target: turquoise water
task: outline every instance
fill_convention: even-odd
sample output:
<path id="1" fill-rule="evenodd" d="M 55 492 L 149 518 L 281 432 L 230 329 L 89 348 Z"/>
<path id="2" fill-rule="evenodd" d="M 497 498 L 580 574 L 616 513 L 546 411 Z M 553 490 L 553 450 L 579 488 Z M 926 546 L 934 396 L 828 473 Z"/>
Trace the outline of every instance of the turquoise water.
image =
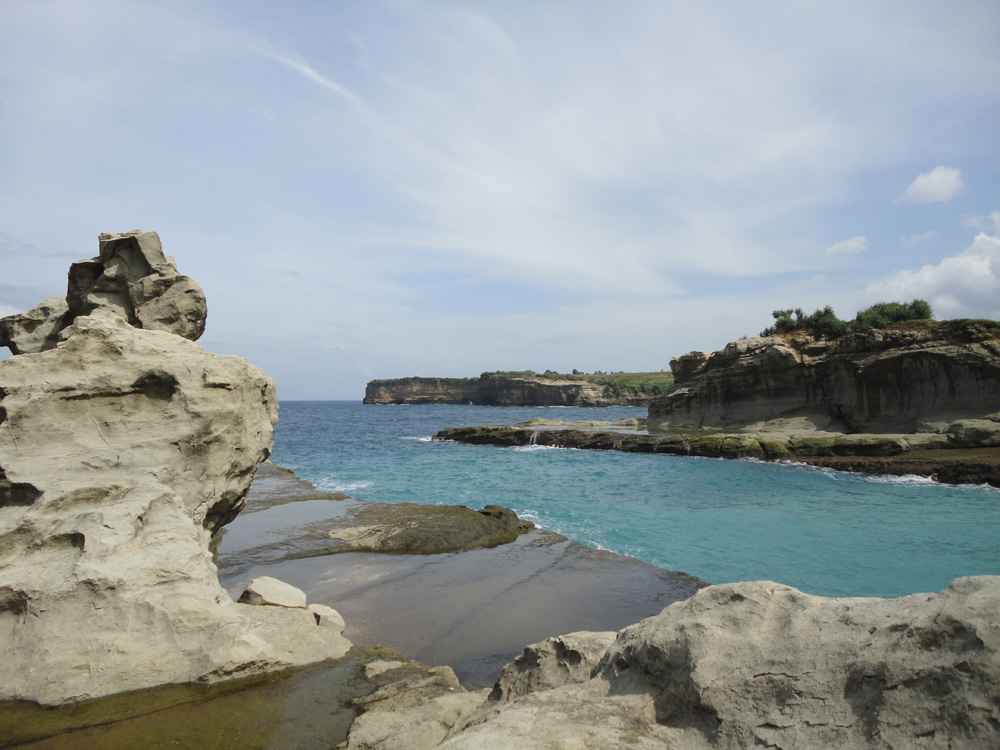
<path id="1" fill-rule="evenodd" d="M 541 526 L 591 546 L 631 556 L 716 583 L 770 578 L 812 593 L 833 596 L 895 596 L 942 589 L 956 576 L 1000 573 L 1000 490 L 982 487 L 951 487 L 916 478 L 884 478 L 768 463 L 544 448 L 501 448 L 429 441 L 429 436 L 443 428 L 463 425 L 516 423 L 536 416 L 570 420 L 645 416 L 645 408 L 507 408 L 462 406 L 366 406 L 356 402 L 282 402 L 272 459 L 321 488 L 368 500 L 466 505 L 477 509 L 491 502 L 506 505 Z"/>

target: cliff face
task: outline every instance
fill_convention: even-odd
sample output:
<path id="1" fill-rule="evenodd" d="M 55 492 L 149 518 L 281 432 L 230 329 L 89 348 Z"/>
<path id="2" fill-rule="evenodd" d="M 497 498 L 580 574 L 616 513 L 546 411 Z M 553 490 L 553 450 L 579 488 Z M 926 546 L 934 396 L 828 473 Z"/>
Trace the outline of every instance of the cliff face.
<path id="1" fill-rule="evenodd" d="M 541 377 L 515 377 L 485 373 L 477 379 L 463 379 L 410 378 L 404 381 L 373 381 L 368 384 L 363 404 L 466 404 L 496 406 L 588 406 L 645 405 L 649 399 L 643 394 L 619 395 L 606 385 L 581 380 L 553 380 Z"/>
<path id="2" fill-rule="evenodd" d="M 455 379 L 423 378 L 414 378 L 404 381 L 371 381 L 367 385 L 363 403 L 368 404 L 467 404 L 477 398 L 478 388 L 476 381 L 462 381 Z"/>
<path id="3" fill-rule="evenodd" d="M 649 423 L 665 427 L 744 427 L 785 419 L 804 419 L 817 428 L 836 431 L 897 433 L 929 431 L 928 425 L 962 419 L 983 418 L 1000 412 L 1000 324 L 983 321 L 947 321 L 850 334 L 834 340 L 817 339 L 803 332 L 735 341 L 716 353 L 692 352 L 670 361 L 676 384 L 668 393 L 649 402 Z"/>

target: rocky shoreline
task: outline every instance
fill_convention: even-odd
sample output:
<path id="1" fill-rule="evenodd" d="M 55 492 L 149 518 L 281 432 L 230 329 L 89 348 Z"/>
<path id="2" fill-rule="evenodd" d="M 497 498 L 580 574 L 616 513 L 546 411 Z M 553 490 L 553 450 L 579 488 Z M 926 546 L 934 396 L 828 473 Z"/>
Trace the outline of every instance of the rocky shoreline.
<path id="1" fill-rule="evenodd" d="M 378 504 L 323 493 L 265 462 L 277 413 L 274 381 L 243 359 L 210 354 L 195 344 L 208 312 L 200 288 L 164 256 L 156 233 L 136 231 L 99 237 L 99 256 L 72 265 L 66 295 L 0 321 L 0 340 L 16 356 L 0 362 L 0 747 L 97 749 L 142 747 L 424 749 L 594 747 L 691 749 L 745 747 L 994 747 L 1000 744 L 1000 576 L 958 578 L 943 592 L 894 599 L 823 599 L 768 581 L 707 586 L 695 578 L 588 548 L 526 524 L 507 509 Z M 945 460 L 964 477 L 996 464 L 997 415 L 960 413 L 931 429 L 877 435 L 829 430 L 788 420 L 751 431 L 668 431 L 671 397 L 657 408 L 659 434 L 635 424 L 577 427 L 537 423 L 510 428 L 469 428 L 468 441 L 513 444 L 579 442 L 577 447 L 853 462 Z M 993 403 L 990 327 L 981 328 L 960 367 L 937 367 L 969 385 L 948 398 L 928 395 L 937 411 Z M 774 341 L 721 357 L 718 384 L 732 383 L 733 368 L 812 365 L 813 348 L 773 358 Z M 678 415 L 711 377 L 711 357 L 686 363 L 701 381 L 689 381 Z"/>
<path id="2" fill-rule="evenodd" d="M 522 424 L 506 426 L 484 425 L 444 429 L 433 435 L 434 439 L 482 445 L 511 446 L 539 445 L 586 450 L 613 450 L 626 452 L 736 459 L 743 458 L 801 463 L 845 471 L 899 476 L 910 475 L 929 477 L 949 484 L 986 484 L 1000 488 L 1000 445 L 974 443 L 968 445 L 938 434 L 894 435 L 849 435 L 812 431 L 794 434 L 746 431 L 689 431 L 674 433 L 647 430 L 645 425 L 629 420 L 624 423 L 590 423 L 584 428 L 573 428 L 572 423 L 533 420 Z"/>
<path id="3" fill-rule="evenodd" d="M 251 578 L 264 575 L 287 581 L 306 592 L 310 600 L 335 608 L 347 622 L 344 635 L 354 643 L 385 645 L 427 664 L 452 667 L 465 687 L 480 688 L 492 685 L 502 666 L 519 654 L 525 644 L 580 628 L 614 631 L 689 596 L 707 584 L 689 575 L 662 569 L 634 559 L 586 547 L 551 532 L 533 528 L 502 544 L 455 543 L 480 527 L 478 520 L 462 514 L 459 529 L 449 506 L 423 506 L 423 528 L 410 515 L 399 515 L 411 505 L 371 502 L 320 492 L 288 471 L 265 462 L 257 473 L 244 513 L 224 530 L 218 549 L 219 579 L 233 597 L 237 597 Z M 364 533 L 374 525 L 390 540 L 400 531 L 410 543 L 405 551 L 391 544 L 380 550 L 342 546 L 344 532 L 357 527 Z M 255 529 L 272 527 L 308 512 L 317 520 L 296 522 L 279 536 L 257 534 Z M 441 545 L 442 520 L 453 526 L 450 544 Z"/>

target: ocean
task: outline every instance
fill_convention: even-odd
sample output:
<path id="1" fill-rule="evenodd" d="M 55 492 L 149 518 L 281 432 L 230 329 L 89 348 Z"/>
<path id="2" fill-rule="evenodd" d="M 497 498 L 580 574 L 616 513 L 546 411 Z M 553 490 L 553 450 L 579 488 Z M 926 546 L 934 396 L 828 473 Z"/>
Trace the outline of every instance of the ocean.
<path id="1" fill-rule="evenodd" d="M 343 492 L 361 500 L 465 505 L 477 509 L 491 503 L 505 505 L 540 526 L 591 547 L 631 556 L 667 569 L 685 572 L 711 583 L 771 579 L 817 595 L 892 597 L 944 589 L 957 576 L 1000 573 L 1000 490 L 977 486 L 946 486 L 918 477 L 891 478 L 748 460 L 730 460 L 572 450 L 542 447 L 504 448 L 431 441 L 430 436 L 444 427 L 483 424 L 510 424 L 536 417 L 571 420 L 645 417 L 644 407 L 556 408 L 364 405 L 355 401 L 281 401 L 272 459 L 323 490 Z"/>

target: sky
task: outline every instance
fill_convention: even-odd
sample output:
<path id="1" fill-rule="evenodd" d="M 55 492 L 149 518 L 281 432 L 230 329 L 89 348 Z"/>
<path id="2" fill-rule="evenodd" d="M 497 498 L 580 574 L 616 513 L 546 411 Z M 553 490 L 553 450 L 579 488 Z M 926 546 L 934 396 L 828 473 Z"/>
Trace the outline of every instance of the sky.
<path id="1" fill-rule="evenodd" d="M 520 0 L 470 2 L 382 0 L 3 0 L 0 4 L 0 316 L 20 312 L 64 291 L 69 263 L 96 255 L 99 232 L 157 230 L 167 254 L 206 290 L 210 318 L 200 345 L 212 352 L 244 356 L 276 379 L 281 399 L 361 399 L 369 379 L 411 376 L 465 377 L 491 370 L 659 371 L 684 351 L 713 350 L 769 326 L 773 309 L 832 307 L 844 319 L 876 301 L 927 299 L 938 317 L 1000 317 L 1000 8 L 996 0 L 795 2 Z"/>

